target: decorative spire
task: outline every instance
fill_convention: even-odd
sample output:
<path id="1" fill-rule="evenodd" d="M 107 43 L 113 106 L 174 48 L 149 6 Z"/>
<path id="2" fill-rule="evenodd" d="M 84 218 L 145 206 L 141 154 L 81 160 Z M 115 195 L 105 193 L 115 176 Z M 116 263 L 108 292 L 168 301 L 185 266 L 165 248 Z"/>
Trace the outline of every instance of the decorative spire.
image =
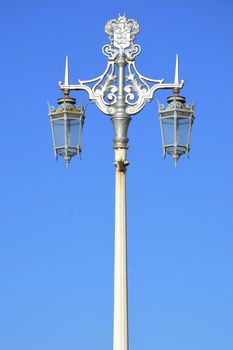
<path id="1" fill-rule="evenodd" d="M 179 85 L 179 58 L 177 53 L 176 55 L 176 61 L 175 70 L 174 83 L 175 85 Z M 176 87 L 172 90 L 174 91 L 174 95 L 177 96 L 179 95 L 179 89 L 180 91 L 179 87 Z"/>
<path id="2" fill-rule="evenodd" d="M 64 80 L 64 84 L 65 86 L 69 85 L 69 66 L 68 55 L 66 55 L 65 73 Z M 67 89 L 68 90 L 64 90 L 64 94 L 65 98 L 68 97 L 69 97 L 69 90 Z"/>
<path id="3" fill-rule="evenodd" d="M 69 85 L 69 68 L 68 55 L 66 55 L 66 61 L 65 70 L 64 85 Z"/>
<path id="4" fill-rule="evenodd" d="M 178 86 L 179 82 L 179 58 L 177 53 L 176 55 L 176 60 L 175 73 L 174 80 L 174 84 L 177 84 Z"/>

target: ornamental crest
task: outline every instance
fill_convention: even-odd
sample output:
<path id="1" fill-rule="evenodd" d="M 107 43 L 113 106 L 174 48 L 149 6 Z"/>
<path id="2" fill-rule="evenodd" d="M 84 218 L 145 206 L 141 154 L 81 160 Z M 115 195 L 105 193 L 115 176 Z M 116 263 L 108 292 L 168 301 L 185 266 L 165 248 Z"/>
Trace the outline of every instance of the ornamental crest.
<path id="1" fill-rule="evenodd" d="M 113 19 L 107 22 L 107 23 L 105 27 L 105 31 L 109 37 L 110 42 L 111 40 L 111 45 L 119 49 L 124 49 L 130 47 L 133 42 L 136 36 L 139 31 L 139 25 L 137 21 L 133 19 L 127 19 L 125 15 L 123 16 L 119 15 L 118 19 Z"/>

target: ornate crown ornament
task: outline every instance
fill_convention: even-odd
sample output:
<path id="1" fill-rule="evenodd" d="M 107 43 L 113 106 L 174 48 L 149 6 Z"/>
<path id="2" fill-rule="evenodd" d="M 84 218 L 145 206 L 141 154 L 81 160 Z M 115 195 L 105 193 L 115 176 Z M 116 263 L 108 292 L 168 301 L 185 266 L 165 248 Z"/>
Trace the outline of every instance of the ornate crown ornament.
<path id="1" fill-rule="evenodd" d="M 105 31 L 108 36 L 111 43 L 111 46 L 113 46 L 119 49 L 125 49 L 133 45 L 133 42 L 135 38 L 139 31 L 139 25 L 137 21 L 133 19 L 127 19 L 125 15 L 123 16 L 119 15 L 118 19 L 113 19 L 107 22 L 106 26 L 105 27 Z"/>

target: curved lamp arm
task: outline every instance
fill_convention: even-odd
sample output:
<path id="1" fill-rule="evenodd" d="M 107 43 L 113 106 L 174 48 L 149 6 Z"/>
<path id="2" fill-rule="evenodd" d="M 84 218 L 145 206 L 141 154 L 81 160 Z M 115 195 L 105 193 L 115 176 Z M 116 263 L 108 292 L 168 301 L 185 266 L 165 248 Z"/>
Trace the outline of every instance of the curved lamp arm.
<path id="1" fill-rule="evenodd" d="M 183 79 L 180 83 L 178 81 L 173 83 L 164 83 L 164 79 L 157 80 L 146 77 L 139 73 L 137 69 L 134 61 L 128 61 L 128 74 L 125 79 L 130 83 L 125 86 L 126 97 L 126 101 L 127 105 L 126 112 L 131 115 L 139 113 L 144 107 L 148 103 L 153 99 L 155 91 L 162 89 L 177 89 L 179 90 L 183 88 L 184 83 Z"/>
<path id="2" fill-rule="evenodd" d="M 109 59 L 105 72 L 101 75 L 93 79 L 87 80 L 79 80 L 79 84 L 71 84 L 67 81 L 63 84 L 59 81 L 59 86 L 62 91 L 83 90 L 88 93 L 90 101 L 96 104 L 99 109 L 106 115 L 112 115 L 117 111 L 115 106 L 117 99 L 118 86 L 116 84 L 118 78 L 115 74 L 116 62 L 115 60 Z M 126 111 L 128 115 L 134 115 L 140 112 L 144 107 L 148 103 L 153 99 L 155 91 L 162 89 L 182 89 L 185 81 L 170 83 L 164 83 L 164 79 L 157 80 L 146 77 L 139 73 L 136 67 L 134 60 L 126 60 L 128 69 L 128 75 L 126 75 L 126 80 L 127 84 L 124 88 L 125 94 Z"/>
<path id="3" fill-rule="evenodd" d="M 105 72 L 101 75 L 93 79 L 87 80 L 79 80 L 79 84 L 71 84 L 67 81 L 63 84 L 59 81 L 59 86 L 62 91 L 83 90 L 87 92 L 89 96 L 90 101 L 96 104 L 99 109 L 104 113 L 108 115 L 114 114 L 115 110 L 114 105 L 116 102 L 116 98 L 117 86 L 113 85 L 116 82 L 117 78 L 115 74 L 115 62 L 109 59 Z M 66 70 L 68 70 L 68 65 L 66 65 Z"/>

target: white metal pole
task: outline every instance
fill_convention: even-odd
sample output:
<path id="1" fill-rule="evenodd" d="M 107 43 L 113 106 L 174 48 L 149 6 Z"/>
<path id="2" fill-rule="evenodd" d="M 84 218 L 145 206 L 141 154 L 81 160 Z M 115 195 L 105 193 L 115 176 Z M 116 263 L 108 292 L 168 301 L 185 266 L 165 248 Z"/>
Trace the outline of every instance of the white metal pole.
<path id="1" fill-rule="evenodd" d="M 126 177 L 125 168 L 121 169 L 116 166 L 116 177 L 115 200 L 115 251 L 114 274 L 114 324 L 113 347 L 114 350 L 128 350 L 128 313 L 127 290 L 127 248 L 126 225 Z M 115 161 L 117 162 L 126 160 L 126 149 L 116 148 L 115 151 Z"/>

